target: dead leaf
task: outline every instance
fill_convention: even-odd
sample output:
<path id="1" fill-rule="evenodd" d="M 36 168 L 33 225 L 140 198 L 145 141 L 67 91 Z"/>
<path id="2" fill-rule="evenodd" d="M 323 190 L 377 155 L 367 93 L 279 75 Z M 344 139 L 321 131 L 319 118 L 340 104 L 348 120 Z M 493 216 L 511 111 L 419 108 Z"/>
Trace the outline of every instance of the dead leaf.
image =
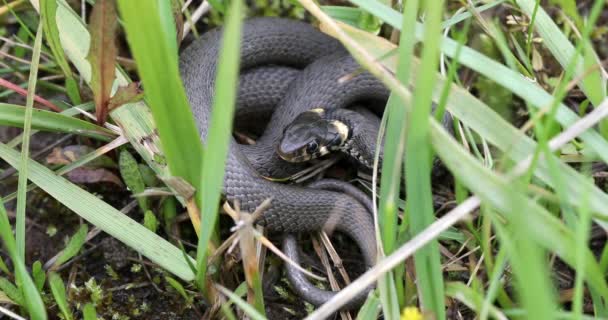
<path id="1" fill-rule="evenodd" d="M 116 92 L 109 101 L 108 106 L 108 112 L 112 111 L 112 110 L 125 104 L 135 102 L 141 100 L 143 97 L 143 91 L 139 88 L 139 84 L 135 82 L 131 82 L 126 86 L 122 86 L 118 88 Z"/>
<path id="2" fill-rule="evenodd" d="M 117 23 L 117 17 L 115 4 L 115 0 L 97 0 L 92 11 L 88 29 L 91 35 L 91 44 L 87 58 L 91 65 L 92 71 L 91 86 L 95 99 L 97 124 L 104 124 L 108 114 L 108 105 L 110 98 L 112 85 L 115 77 L 115 62 L 117 54 L 117 50 L 115 42 L 115 34 Z"/>
<path id="3" fill-rule="evenodd" d="M 102 182 L 107 182 L 112 183 L 120 187 L 124 187 L 122 181 L 115 174 L 110 171 L 106 169 L 93 169 L 84 167 L 80 167 L 73 170 L 67 173 L 66 176 L 68 179 L 74 183 L 81 184 L 90 184 Z"/>
<path id="4" fill-rule="evenodd" d="M 47 156 L 46 161 L 48 164 L 63 165 L 67 165 L 92 152 L 95 152 L 95 149 L 84 145 L 71 145 L 61 148 L 57 147 L 53 149 L 51 153 Z M 112 168 L 117 168 L 116 162 L 106 155 L 101 155 L 86 164 L 85 166 L 93 168 L 99 167 Z"/>

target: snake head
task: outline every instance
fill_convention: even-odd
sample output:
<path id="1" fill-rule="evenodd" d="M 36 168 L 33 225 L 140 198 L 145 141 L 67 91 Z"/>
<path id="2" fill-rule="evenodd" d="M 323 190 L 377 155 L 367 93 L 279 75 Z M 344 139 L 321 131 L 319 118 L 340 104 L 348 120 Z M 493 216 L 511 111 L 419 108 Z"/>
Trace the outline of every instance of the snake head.
<path id="1" fill-rule="evenodd" d="M 335 150 L 339 150 L 349 137 L 350 131 L 347 125 L 340 121 L 325 118 L 325 110 L 321 108 L 317 108 L 302 113 L 295 118 L 284 130 L 277 151 L 280 157 L 289 162 L 303 162 L 323 156 Z"/>

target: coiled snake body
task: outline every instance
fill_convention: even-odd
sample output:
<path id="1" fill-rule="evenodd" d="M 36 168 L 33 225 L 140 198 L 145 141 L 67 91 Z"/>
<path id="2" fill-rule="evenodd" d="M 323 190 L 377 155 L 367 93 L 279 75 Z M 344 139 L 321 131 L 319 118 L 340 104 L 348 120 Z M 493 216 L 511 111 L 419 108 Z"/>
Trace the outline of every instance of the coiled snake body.
<path id="1" fill-rule="evenodd" d="M 353 239 L 361 250 L 367 267 L 372 267 L 376 257 L 376 243 L 372 218 L 365 206 L 348 194 L 333 191 L 280 184 L 266 180 L 263 176 L 275 177 L 288 175 L 298 169 L 278 157 L 276 153 L 276 145 L 280 139 L 283 128 L 301 112 L 318 107 L 335 108 L 344 107 L 358 100 L 386 99 L 388 92 L 376 79 L 364 72 L 360 72 L 359 67 L 337 41 L 323 34 L 308 24 L 292 20 L 273 18 L 257 18 L 245 21 L 243 26 L 241 54 L 241 73 L 245 79 L 249 73 L 258 73 L 257 77 L 266 77 L 265 90 L 270 90 L 272 98 L 263 97 L 263 92 L 254 92 L 242 100 L 246 105 L 265 105 L 264 99 L 280 101 L 264 133 L 254 146 L 242 146 L 231 140 L 226 164 L 223 192 L 228 201 L 238 201 L 243 210 L 253 212 L 265 199 L 272 198 L 271 206 L 264 213 L 259 222 L 271 232 L 284 233 L 296 233 L 326 230 L 337 230 L 343 232 Z M 180 70 L 188 98 L 200 132 L 201 140 L 205 142 L 209 128 L 218 53 L 221 42 L 222 32 L 219 28 L 206 33 L 182 52 L 180 58 Z M 281 77 L 288 68 L 303 69 L 290 84 L 285 96 L 277 98 L 279 91 L 285 90 Z M 356 74 L 347 81 L 338 81 L 348 74 Z M 310 300 L 310 294 L 299 290 L 306 300 Z"/>

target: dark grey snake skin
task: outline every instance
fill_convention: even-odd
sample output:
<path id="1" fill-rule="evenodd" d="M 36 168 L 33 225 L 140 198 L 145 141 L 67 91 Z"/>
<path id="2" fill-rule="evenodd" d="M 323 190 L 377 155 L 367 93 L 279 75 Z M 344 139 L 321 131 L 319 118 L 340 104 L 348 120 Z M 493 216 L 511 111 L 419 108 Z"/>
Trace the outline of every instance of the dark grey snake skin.
<path id="1" fill-rule="evenodd" d="M 266 175 L 274 175 L 274 168 L 278 168 L 277 174 L 290 172 L 268 145 L 278 140 L 283 126 L 292 121 L 301 109 L 292 110 L 298 106 L 305 109 L 317 108 L 319 103 L 341 106 L 360 98 L 385 96 L 387 92 L 372 76 L 361 72 L 351 80 L 341 83 L 336 80 L 350 73 L 357 71 L 358 67 L 352 59 L 346 55 L 338 42 L 318 31 L 308 24 L 296 21 L 276 18 L 258 18 L 244 21 L 241 54 L 241 73 L 245 74 L 256 67 L 283 66 L 300 69 L 310 66 L 296 77 L 271 119 L 271 123 L 258 142 L 259 147 L 244 148 L 231 140 L 226 166 L 223 193 L 229 201 L 237 200 L 245 211 L 253 212 L 265 199 L 272 198 L 271 207 L 265 211 L 260 221 L 270 232 L 287 233 L 309 232 L 323 230 L 337 230 L 343 232 L 353 239 L 361 250 L 367 268 L 374 264 L 376 257 L 375 233 L 371 216 L 363 205 L 347 194 L 325 190 L 285 185 L 271 182 L 261 177 L 256 169 Z M 199 128 L 201 140 L 205 142 L 209 125 L 214 88 L 216 61 L 221 41 L 221 28 L 206 33 L 182 52 L 180 58 L 180 69 L 186 92 Z M 313 67 L 323 71 L 324 76 L 317 76 L 311 71 Z M 346 90 L 356 90 L 354 96 Z"/>

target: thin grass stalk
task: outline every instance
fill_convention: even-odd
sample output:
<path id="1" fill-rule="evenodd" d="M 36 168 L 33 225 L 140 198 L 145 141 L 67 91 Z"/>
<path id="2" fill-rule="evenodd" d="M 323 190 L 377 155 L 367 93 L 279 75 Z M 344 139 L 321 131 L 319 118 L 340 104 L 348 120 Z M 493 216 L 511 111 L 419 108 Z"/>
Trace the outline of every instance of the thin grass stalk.
<path id="1" fill-rule="evenodd" d="M 24 139 L 22 143 L 21 158 L 19 165 L 18 190 L 15 231 L 17 252 L 23 261 L 25 260 L 25 244 L 26 240 L 25 233 L 26 208 L 27 198 L 28 167 L 31 125 L 33 108 L 39 61 L 40 57 L 42 38 L 42 24 L 39 24 L 34 43 L 28 83 L 28 92 L 26 100 L 23 134 Z"/>
<path id="2" fill-rule="evenodd" d="M 434 221 L 433 203 L 431 185 L 431 151 L 429 135 L 430 130 L 428 118 L 431 113 L 432 97 L 439 55 L 439 44 L 441 37 L 441 23 L 443 8 L 443 1 L 425 2 L 425 15 L 426 13 L 424 46 L 422 50 L 421 66 L 416 81 L 416 93 L 413 100 L 413 108 L 409 122 L 407 136 L 407 150 L 415 150 L 415 152 L 407 152 L 405 169 L 406 185 L 406 190 L 408 197 L 407 203 L 411 221 L 410 230 L 412 234 L 419 234 Z M 418 289 L 420 293 L 421 304 L 425 310 L 433 312 L 434 316 L 439 319 L 445 319 L 444 289 L 439 250 L 437 242 L 432 241 L 423 248 L 415 253 L 414 258 L 416 270 Z"/>
<path id="3" fill-rule="evenodd" d="M 242 0 L 236 0 L 231 3 L 230 10 L 227 15 L 223 38 L 219 53 L 217 73 L 215 84 L 215 93 L 210 120 L 205 156 L 202 163 L 202 175 L 199 183 L 202 188 L 201 201 L 197 203 L 201 211 L 201 219 L 205 223 L 201 230 L 197 250 L 197 270 L 196 279 L 199 286 L 203 285 L 206 278 L 208 246 L 214 230 L 218 215 L 218 205 L 220 198 L 223 184 L 225 163 L 229 148 L 232 130 L 232 123 L 237 92 L 240 58 L 241 24 L 242 26 L 241 16 L 243 8 Z"/>
<path id="4" fill-rule="evenodd" d="M 505 245 L 510 254 L 517 293 L 519 300 L 532 319 L 550 319 L 552 313 L 557 309 L 555 292 L 549 276 L 550 272 L 547 262 L 547 252 L 534 240 L 535 224 L 528 219 L 531 210 L 526 208 L 520 201 L 516 200 L 515 191 L 509 196 L 513 199 L 511 209 L 508 213 L 511 218 L 504 232 L 509 234 L 509 238 L 502 234 L 501 245 Z M 515 182 L 520 188 L 526 185 L 520 181 Z M 496 225 L 502 222 L 495 221 L 494 226 L 500 230 Z"/>
<path id="5" fill-rule="evenodd" d="M 386 107 L 387 117 L 387 133 L 384 145 L 384 154 L 382 167 L 383 177 L 381 181 L 381 189 L 379 215 L 380 232 L 382 244 L 379 248 L 379 252 L 383 258 L 385 252 L 389 254 L 393 252 L 398 233 L 398 196 L 400 188 L 401 170 L 403 162 L 407 123 L 407 109 L 402 107 L 403 102 L 398 95 L 391 94 Z M 403 307 L 404 301 L 395 300 L 395 295 L 391 295 L 392 290 L 397 292 L 396 297 L 404 297 L 403 283 L 399 278 L 395 281 L 395 275 L 386 274 L 379 283 L 380 298 L 385 315 L 389 318 L 399 317 L 399 307 Z M 399 55 L 396 76 L 403 85 L 409 83 L 410 76 L 411 59 L 413 55 L 415 41 L 404 31 L 400 36 L 400 45 L 398 51 Z M 414 27 L 418 13 L 418 0 L 410 0 L 405 5 L 404 9 L 403 30 L 408 30 Z"/>
<path id="6" fill-rule="evenodd" d="M 576 259 L 576 274 L 574 286 L 574 292 L 572 300 L 572 312 L 578 319 L 582 318 L 584 312 L 583 308 L 584 300 L 584 295 L 585 263 L 584 250 L 588 245 L 588 238 L 591 227 L 591 216 L 589 204 L 589 193 L 583 193 L 588 196 L 583 197 L 578 209 L 579 215 L 578 222 L 575 230 L 576 234 L 577 244 L 581 250 L 577 250 Z M 604 305 L 602 299 L 593 298 L 594 305 L 599 304 Z"/>

